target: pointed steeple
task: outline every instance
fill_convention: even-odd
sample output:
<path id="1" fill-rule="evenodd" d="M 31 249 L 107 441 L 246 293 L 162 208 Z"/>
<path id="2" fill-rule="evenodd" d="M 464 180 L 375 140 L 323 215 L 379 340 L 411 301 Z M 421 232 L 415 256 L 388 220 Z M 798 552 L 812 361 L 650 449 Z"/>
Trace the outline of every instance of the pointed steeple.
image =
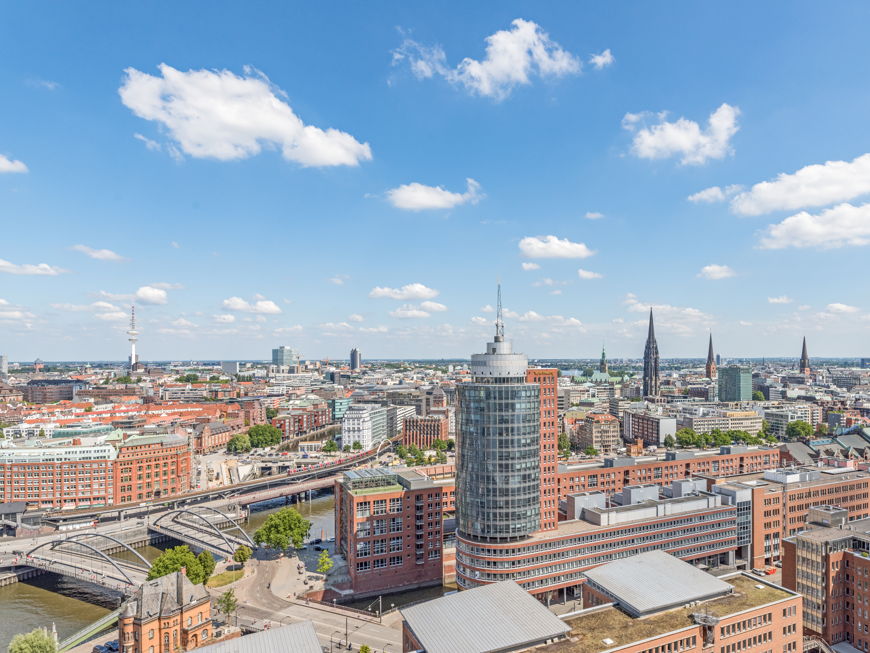
<path id="1" fill-rule="evenodd" d="M 643 396 L 656 396 L 659 392 L 659 354 L 654 329 L 653 312 L 651 306 L 648 333 L 644 354 L 643 391 Z"/>
<path id="2" fill-rule="evenodd" d="M 648 340 L 655 340 L 653 310 L 651 306 L 650 311 L 649 319 L 648 334 Z"/>
<path id="3" fill-rule="evenodd" d="M 799 371 L 804 374 L 810 374 L 811 371 L 810 367 L 810 363 L 807 350 L 806 338 L 804 335 L 803 340 L 801 358 L 799 364 Z"/>
<path id="4" fill-rule="evenodd" d="M 608 373 L 608 365 L 606 357 L 606 353 L 604 344 L 602 344 L 602 351 L 599 366 L 599 372 L 606 374 Z"/>
<path id="5" fill-rule="evenodd" d="M 709 338 L 708 351 L 705 369 L 706 377 L 712 379 L 716 377 L 717 371 L 712 341 L 712 335 L 710 332 Z"/>

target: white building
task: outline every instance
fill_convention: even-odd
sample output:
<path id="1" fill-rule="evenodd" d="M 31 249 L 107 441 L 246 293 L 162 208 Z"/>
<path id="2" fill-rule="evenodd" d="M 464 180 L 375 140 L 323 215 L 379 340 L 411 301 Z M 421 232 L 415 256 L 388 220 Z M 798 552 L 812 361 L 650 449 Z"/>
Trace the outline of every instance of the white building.
<path id="1" fill-rule="evenodd" d="M 355 442 L 359 442 L 363 450 L 368 450 L 373 448 L 388 437 L 388 420 L 387 409 L 381 406 L 364 404 L 351 404 L 346 411 L 342 421 L 342 445 L 351 445 Z"/>

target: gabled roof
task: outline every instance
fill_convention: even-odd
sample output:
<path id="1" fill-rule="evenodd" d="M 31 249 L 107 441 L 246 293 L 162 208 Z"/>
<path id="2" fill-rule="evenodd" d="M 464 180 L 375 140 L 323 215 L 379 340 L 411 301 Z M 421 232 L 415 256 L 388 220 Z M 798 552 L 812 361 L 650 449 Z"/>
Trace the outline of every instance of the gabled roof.
<path id="1" fill-rule="evenodd" d="M 179 610 L 182 606 L 195 604 L 209 600 L 209 594 L 203 586 L 193 584 L 186 575 L 179 571 L 145 582 L 133 595 L 125 605 L 124 616 L 132 616 L 141 621 L 149 621 L 160 616 L 168 616 Z"/>

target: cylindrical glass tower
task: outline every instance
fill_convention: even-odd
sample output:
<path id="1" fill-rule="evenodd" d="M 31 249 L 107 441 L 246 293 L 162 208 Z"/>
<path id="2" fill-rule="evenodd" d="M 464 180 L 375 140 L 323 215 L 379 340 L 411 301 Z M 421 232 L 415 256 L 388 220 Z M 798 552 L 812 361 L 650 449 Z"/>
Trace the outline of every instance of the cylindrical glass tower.
<path id="1" fill-rule="evenodd" d="M 510 541 L 526 537 L 540 528 L 540 412 L 539 385 L 526 382 L 527 358 L 522 354 L 512 353 L 510 345 L 499 332 L 492 343 L 488 344 L 486 354 L 473 354 L 471 365 L 473 382 L 457 385 L 459 421 L 456 501 L 458 546 L 462 549 L 462 540 L 484 542 Z"/>

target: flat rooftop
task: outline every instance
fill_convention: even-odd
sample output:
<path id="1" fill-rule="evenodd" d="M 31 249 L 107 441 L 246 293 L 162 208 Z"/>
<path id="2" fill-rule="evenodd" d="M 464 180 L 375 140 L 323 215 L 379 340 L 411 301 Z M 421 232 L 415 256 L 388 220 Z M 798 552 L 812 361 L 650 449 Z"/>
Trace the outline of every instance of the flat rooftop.
<path id="1" fill-rule="evenodd" d="M 639 619 L 632 617 L 615 607 L 609 607 L 589 612 L 567 621 L 572 630 L 567 641 L 554 644 L 547 649 L 549 653 L 597 653 L 695 625 L 691 615 L 702 608 L 715 616 L 722 617 L 796 596 L 796 594 L 747 575 L 741 574 L 722 579 L 734 587 L 733 593 L 703 603 L 699 606 L 677 608 Z M 613 643 L 605 644 L 604 639 L 610 639 Z"/>

